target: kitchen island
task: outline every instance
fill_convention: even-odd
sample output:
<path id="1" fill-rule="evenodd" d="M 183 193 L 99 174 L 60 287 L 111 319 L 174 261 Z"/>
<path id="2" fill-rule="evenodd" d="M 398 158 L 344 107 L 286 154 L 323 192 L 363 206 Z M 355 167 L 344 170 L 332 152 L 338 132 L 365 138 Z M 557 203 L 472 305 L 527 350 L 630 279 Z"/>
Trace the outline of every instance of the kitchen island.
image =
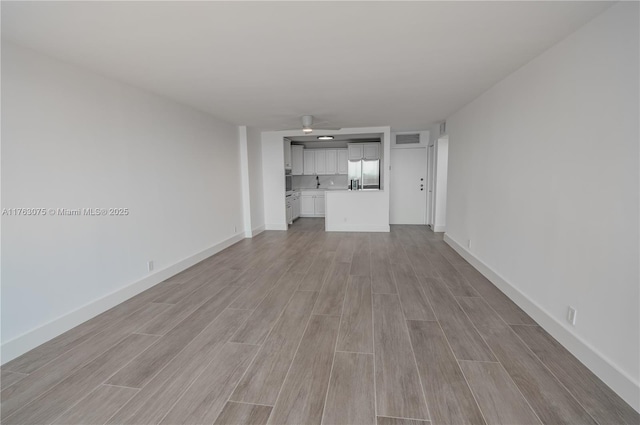
<path id="1" fill-rule="evenodd" d="M 325 192 L 325 231 L 373 232 L 390 232 L 389 222 L 388 191 L 376 189 L 353 190 L 329 190 Z"/>

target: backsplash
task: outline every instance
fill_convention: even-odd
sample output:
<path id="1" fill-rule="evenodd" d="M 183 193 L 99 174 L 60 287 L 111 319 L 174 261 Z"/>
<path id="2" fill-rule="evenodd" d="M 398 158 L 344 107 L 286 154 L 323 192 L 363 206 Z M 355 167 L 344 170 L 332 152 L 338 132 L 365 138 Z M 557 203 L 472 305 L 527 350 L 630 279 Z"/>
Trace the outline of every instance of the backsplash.
<path id="1" fill-rule="evenodd" d="M 346 189 L 348 177 L 347 175 L 319 175 L 320 189 L 326 189 L 331 188 L 335 189 L 339 188 Z M 305 189 L 316 188 L 316 176 L 309 175 L 299 176 L 292 176 L 292 184 L 294 189 Z"/>

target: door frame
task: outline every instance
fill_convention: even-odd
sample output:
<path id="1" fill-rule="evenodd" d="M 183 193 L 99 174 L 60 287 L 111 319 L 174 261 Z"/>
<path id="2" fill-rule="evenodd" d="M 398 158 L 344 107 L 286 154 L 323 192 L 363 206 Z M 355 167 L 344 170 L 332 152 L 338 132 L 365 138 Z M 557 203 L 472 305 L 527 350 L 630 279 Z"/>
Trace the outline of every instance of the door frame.
<path id="1" fill-rule="evenodd" d="M 427 185 L 426 208 L 426 224 L 433 230 L 435 222 L 435 190 L 436 170 L 437 164 L 436 157 L 437 159 L 436 142 L 434 141 L 427 146 Z"/>

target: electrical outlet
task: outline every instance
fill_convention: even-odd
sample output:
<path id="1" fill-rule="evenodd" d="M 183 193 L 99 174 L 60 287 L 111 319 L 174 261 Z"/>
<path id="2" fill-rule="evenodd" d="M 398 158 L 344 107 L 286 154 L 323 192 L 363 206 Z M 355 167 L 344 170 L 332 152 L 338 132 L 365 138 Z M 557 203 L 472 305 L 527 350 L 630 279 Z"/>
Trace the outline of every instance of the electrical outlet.
<path id="1" fill-rule="evenodd" d="M 154 261 L 152 260 L 150 261 L 148 261 L 147 264 L 148 271 L 150 272 L 154 270 Z"/>
<path id="2" fill-rule="evenodd" d="M 574 308 L 570 306 L 568 308 L 567 316 L 567 320 L 571 325 L 575 326 L 576 322 L 577 310 Z"/>

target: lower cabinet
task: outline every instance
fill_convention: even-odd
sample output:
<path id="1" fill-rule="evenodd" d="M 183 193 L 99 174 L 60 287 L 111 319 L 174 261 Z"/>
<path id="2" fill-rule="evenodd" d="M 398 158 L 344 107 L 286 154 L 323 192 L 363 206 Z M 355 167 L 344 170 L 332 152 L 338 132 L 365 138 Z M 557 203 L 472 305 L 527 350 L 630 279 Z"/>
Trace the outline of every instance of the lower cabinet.
<path id="1" fill-rule="evenodd" d="M 301 214 L 302 216 L 309 215 L 313 215 L 315 210 L 314 203 L 314 196 L 312 195 L 306 195 L 302 194 L 300 198 L 301 200 Z"/>
<path id="2" fill-rule="evenodd" d="M 317 196 L 314 200 L 314 209 L 315 215 L 320 215 L 324 216 L 325 214 L 325 200 L 324 196 Z"/>
<path id="3" fill-rule="evenodd" d="M 324 192 L 302 192 L 300 198 L 300 216 L 317 217 L 324 217 L 325 213 L 325 203 Z"/>
<path id="4" fill-rule="evenodd" d="M 293 194 L 293 195 L 286 197 L 286 221 L 289 225 L 293 223 L 293 221 L 300 217 L 301 209 L 300 203 L 301 203 L 300 194 Z"/>
<path id="5" fill-rule="evenodd" d="M 286 216 L 287 224 L 291 224 L 293 221 L 293 210 L 292 205 L 288 202 L 287 201 L 286 208 Z"/>
<path id="6" fill-rule="evenodd" d="M 294 194 L 292 203 L 293 215 L 293 220 L 294 220 L 300 217 L 300 208 L 301 210 L 300 201 L 300 197 L 299 195 L 295 195 Z"/>

